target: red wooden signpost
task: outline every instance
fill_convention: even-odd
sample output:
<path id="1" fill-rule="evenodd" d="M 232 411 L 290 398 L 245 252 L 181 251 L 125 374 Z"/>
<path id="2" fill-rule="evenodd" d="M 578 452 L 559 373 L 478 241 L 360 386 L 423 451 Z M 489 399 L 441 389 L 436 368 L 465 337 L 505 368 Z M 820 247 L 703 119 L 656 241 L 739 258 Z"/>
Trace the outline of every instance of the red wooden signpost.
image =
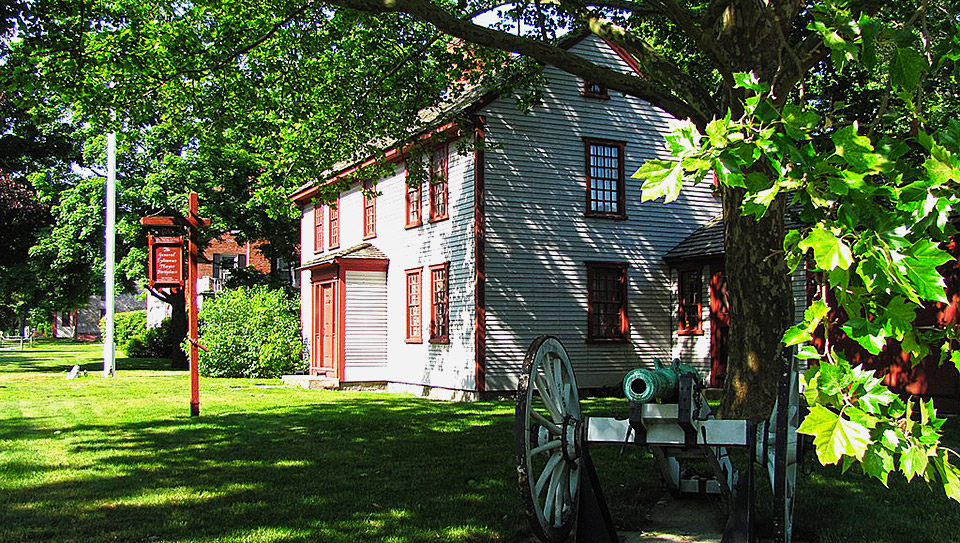
<path id="1" fill-rule="evenodd" d="M 190 408 L 191 416 L 199 416 L 198 337 L 197 277 L 199 227 L 210 225 L 210 220 L 199 216 L 198 209 L 198 196 L 196 192 L 190 192 L 187 216 L 150 216 L 141 218 L 141 224 L 148 226 L 180 226 L 188 228 L 187 259 L 187 276 L 185 296 L 187 305 L 188 329 L 188 340 L 190 344 L 189 366 L 190 374 L 190 389 L 191 393 Z M 179 272 L 183 266 L 174 264 L 174 260 L 180 258 L 180 252 L 174 249 L 172 244 L 157 244 L 157 240 L 170 238 L 153 238 L 151 250 L 151 280 L 160 286 L 174 286 L 163 281 L 173 279 L 173 267 Z M 161 265 L 167 270 L 161 273 Z M 155 254 L 154 248 L 161 252 Z M 182 285 L 182 279 L 178 284 Z"/>

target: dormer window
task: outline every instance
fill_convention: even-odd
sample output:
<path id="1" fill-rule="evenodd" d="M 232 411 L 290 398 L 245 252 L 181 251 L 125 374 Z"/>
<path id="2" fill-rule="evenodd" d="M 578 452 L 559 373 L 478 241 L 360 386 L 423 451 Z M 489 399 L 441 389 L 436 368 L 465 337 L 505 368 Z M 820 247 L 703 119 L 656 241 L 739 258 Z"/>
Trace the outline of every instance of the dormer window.
<path id="1" fill-rule="evenodd" d="M 607 88 L 599 84 L 587 81 L 588 82 L 584 82 L 583 92 L 583 96 L 588 97 L 602 99 L 609 99 L 610 97 Z"/>

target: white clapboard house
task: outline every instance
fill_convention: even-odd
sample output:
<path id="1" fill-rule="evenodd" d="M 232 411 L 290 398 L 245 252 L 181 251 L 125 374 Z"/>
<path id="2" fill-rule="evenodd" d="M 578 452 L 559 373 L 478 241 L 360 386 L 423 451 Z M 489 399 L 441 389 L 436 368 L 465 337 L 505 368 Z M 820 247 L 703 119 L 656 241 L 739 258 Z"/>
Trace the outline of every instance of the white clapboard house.
<path id="1" fill-rule="evenodd" d="M 721 212 L 708 182 L 686 188 L 677 203 L 640 202 L 640 182 L 630 176 L 647 159 L 668 156 L 663 143 L 669 116 L 646 102 L 611 91 L 548 67 L 542 102 L 527 115 L 517 110 L 512 97 L 481 94 L 446 113 L 473 120 L 468 127 L 442 116 L 422 131 L 432 150 L 428 159 L 432 181 L 414 189 L 406 186 L 406 157 L 402 149 L 384 149 L 396 172 L 376 182 L 377 197 L 367 198 L 358 185 L 341 193 L 335 205 L 314 205 L 317 187 L 304 186 L 291 196 L 302 209 L 301 240 L 302 329 L 310 354 L 310 372 L 348 383 L 387 383 L 389 388 L 455 399 L 514 389 L 527 346 L 538 334 L 556 334 L 567 347 L 582 387 L 616 386 L 629 369 L 679 355 L 711 372 L 710 262 L 689 258 L 689 246 L 671 262 L 667 254 Z M 627 54 L 592 34 L 566 42 L 571 52 L 627 73 L 637 65 Z M 331 174 L 331 179 L 364 166 L 359 162 Z"/>

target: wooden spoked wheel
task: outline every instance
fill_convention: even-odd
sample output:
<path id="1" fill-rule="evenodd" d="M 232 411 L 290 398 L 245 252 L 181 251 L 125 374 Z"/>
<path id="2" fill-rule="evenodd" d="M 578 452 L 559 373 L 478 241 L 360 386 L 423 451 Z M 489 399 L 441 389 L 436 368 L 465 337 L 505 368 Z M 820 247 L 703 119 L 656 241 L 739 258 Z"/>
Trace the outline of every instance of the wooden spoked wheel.
<path id="1" fill-rule="evenodd" d="M 551 336 L 540 336 L 532 342 L 525 356 L 518 385 L 515 434 L 519 484 L 532 529 L 541 540 L 548 543 L 559 543 L 567 539 L 575 521 L 581 473 L 581 440 L 582 422 L 577 385 L 571 364 L 566 352 L 559 340 Z"/>
<path id="2" fill-rule="evenodd" d="M 797 363 L 794 357 L 782 376 L 777 399 L 766 428 L 765 436 L 766 442 L 764 462 L 767 468 L 773 492 L 774 504 L 774 541 L 778 543 L 790 543 L 792 539 L 794 509 L 799 455 L 799 444 L 797 430 L 800 423 L 800 395 Z"/>

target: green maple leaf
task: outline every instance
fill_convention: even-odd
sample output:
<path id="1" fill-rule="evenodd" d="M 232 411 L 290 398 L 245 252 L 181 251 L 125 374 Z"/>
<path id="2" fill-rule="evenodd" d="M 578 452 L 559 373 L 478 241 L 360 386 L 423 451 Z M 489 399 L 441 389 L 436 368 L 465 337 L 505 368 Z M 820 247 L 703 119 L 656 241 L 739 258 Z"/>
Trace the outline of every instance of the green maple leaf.
<path id="1" fill-rule="evenodd" d="M 874 477 L 881 481 L 886 486 L 888 486 L 888 477 L 889 473 L 895 470 L 894 460 L 893 456 L 888 450 L 878 447 L 870 447 L 863 457 L 862 468 L 867 475 Z"/>
<path id="2" fill-rule="evenodd" d="M 940 248 L 932 241 L 928 239 L 923 239 L 911 246 L 899 266 L 915 291 L 922 298 L 946 303 L 945 282 L 937 267 L 954 259 L 950 254 Z"/>
<path id="3" fill-rule="evenodd" d="M 844 456 L 850 456 L 862 460 L 871 442 L 869 429 L 858 423 L 845 419 L 838 414 L 822 406 L 817 405 L 812 408 L 797 431 L 814 437 L 814 443 L 819 461 L 824 465 L 835 464 Z"/>
<path id="4" fill-rule="evenodd" d="M 846 270 L 853 264 L 853 256 L 850 247 L 830 231 L 820 225 L 811 231 L 798 245 L 804 252 L 812 248 L 817 266 L 824 270 L 833 270 L 838 268 Z"/>
<path id="5" fill-rule="evenodd" d="M 670 148 L 673 155 L 679 157 L 685 157 L 694 154 L 699 151 L 702 136 L 691 121 L 685 120 L 671 123 L 671 133 L 664 138 Z"/>
<path id="6" fill-rule="evenodd" d="M 912 93 L 919 83 L 921 73 L 929 67 L 927 60 L 921 53 L 912 48 L 905 48 L 897 47 L 894 51 L 890 63 L 890 69 L 891 83 L 897 88 Z"/>
<path id="7" fill-rule="evenodd" d="M 927 467 L 932 450 L 919 446 L 913 445 L 902 452 L 900 460 L 900 471 L 904 474 L 908 481 L 912 480 L 916 475 L 923 474 Z"/>
<path id="8" fill-rule="evenodd" d="M 639 168 L 633 177 L 643 179 L 641 201 L 645 202 L 664 197 L 664 203 L 670 203 L 678 198 L 682 187 L 682 167 L 680 163 L 660 160 L 649 160 Z"/>
<path id="9" fill-rule="evenodd" d="M 882 326 L 859 317 L 850 319 L 842 327 L 843 331 L 869 352 L 875 355 L 880 353 L 884 348 L 886 341 L 886 337 Z"/>
<path id="10" fill-rule="evenodd" d="M 856 122 L 837 131 L 832 137 L 835 147 L 835 154 L 841 157 L 852 167 L 859 172 L 877 170 L 888 161 L 882 156 L 873 152 L 874 148 L 869 138 L 858 134 Z"/>
<path id="11" fill-rule="evenodd" d="M 939 456 L 933 459 L 933 464 L 940 476 L 941 483 L 947 496 L 955 501 L 960 502 L 960 469 L 950 464 L 947 450 L 942 449 Z"/>
<path id="12" fill-rule="evenodd" d="M 958 370 L 959 372 L 960 370 L 960 351 L 953 351 L 950 356 L 950 360 L 954 363 Z"/>

